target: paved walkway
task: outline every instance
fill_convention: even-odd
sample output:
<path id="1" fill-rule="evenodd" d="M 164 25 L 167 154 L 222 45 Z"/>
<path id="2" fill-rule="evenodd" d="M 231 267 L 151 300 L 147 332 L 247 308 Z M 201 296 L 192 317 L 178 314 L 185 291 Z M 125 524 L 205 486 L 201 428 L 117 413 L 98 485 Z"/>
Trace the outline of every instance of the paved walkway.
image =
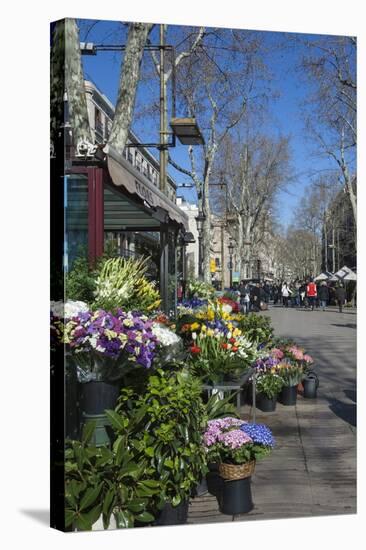
<path id="1" fill-rule="evenodd" d="M 286 309 L 272 306 L 268 312 L 272 320 L 276 335 L 292 338 L 302 345 L 316 360 L 316 368 L 320 381 L 317 399 L 305 399 L 299 394 L 296 407 L 288 407 L 278 404 L 275 412 L 269 413 L 257 412 L 257 422 L 267 423 L 276 437 L 277 445 L 271 456 L 258 462 L 252 481 L 252 491 L 255 507 L 250 513 L 233 517 L 221 514 L 218 509 L 216 498 L 208 493 L 191 501 L 188 523 L 201 523 L 231 521 L 239 521 L 356 513 L 356 310 L 347 310 L 341 314 L 334 307 L 327 311 Z M 242 418 L 249 419 L 250 407 L 246 405 L 241 408 Z"/>

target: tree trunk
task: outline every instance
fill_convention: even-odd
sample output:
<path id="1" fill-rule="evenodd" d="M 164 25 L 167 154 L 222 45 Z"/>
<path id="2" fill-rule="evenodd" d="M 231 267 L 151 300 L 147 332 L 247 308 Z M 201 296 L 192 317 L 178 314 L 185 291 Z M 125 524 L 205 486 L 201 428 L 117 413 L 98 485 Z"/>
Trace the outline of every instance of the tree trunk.
<path id="1" fill-rule="evenodd" d="M 137 87 L 139 79 L 141 63 L 146 42 L 149 33 L 153 26 L 152 24 L 136 23 L 130 23 L 128 36 L 121 74 L 117 103 L 110 135 L 104 152 L 108 152 L 109 147 L 113 147 L 118 153 L 122 155 L 124 149 L 128 138 L 128 133 L 132 119 L 134 109 Z"/>
<path id="2" fill-rule="evenodd" d="M 65 122 L 66 113 L 64 113 L 64 99 L 67 99 L 69 121 L 73 134 L 73 142 L 75 146 L 81 141 L 85 141 L 91 144 L 91 137 L 85 92 L 84 81 L 81 59 L 78 28 L 74 19 L 69 18 L 56 22 L 52 38 L 51 59 L 51 141 L 55 143 L 61 124 Z"/>
<path id="3" fill-rule="evenodd" d="M 91 143 L 91 137 L 84 82 L 84 78 L 81 60 L 80 45 L 79 34 L 75 19 L 65 19 L 65 80 L 69 110 L 69 116 L 74 138 L 73 141 L 75 146 L 81 142 L 85 142 Z"/>
<path id="4" fill-rule="evenodd" d="M 203 197 L 203 211 L 206 217 L 203 224 L 202 245 L 202 264 L 203 280 L 207 283 L 211 284 L 210 259 L 210 247 L 211 237 L 210 224 L 211 214 L 209 198 L 208 187 L 208 182 L 207 179 L 204 183 L 205 189 L 206 187 Z"/>

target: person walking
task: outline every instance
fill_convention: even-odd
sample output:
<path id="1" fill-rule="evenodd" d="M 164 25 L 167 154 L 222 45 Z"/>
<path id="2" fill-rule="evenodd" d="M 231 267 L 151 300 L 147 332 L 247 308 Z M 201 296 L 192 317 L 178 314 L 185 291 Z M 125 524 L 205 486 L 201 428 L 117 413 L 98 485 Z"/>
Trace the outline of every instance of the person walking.
<path id="1" fill-rule="evenodd" d="M 305 303 L 306 290 L 306 286 L 304 282 L 303 281 L 300 285 L 299 289 L 300 307 L 302 307 L 305 305 L 304 301 Z"/>
<path id="2" fill-rule="evenodd" d="M 309 305 L 309 306 L 313 312 L 315 304 L 315 303 L 317 296 L 317 289 L 316 285 L 311 278 L 307 285 L 306 289 L 306 293 Z"/>
<path id="3" fill-rule="evenodd" d="M 329 290 L 327 285 L 326 282 L 322 282 L 319 288 L 318 293 L 318 297 L 320 302 L 320 306 L 323 312 L 324 311 L 325 311 L 329 301 Z"/>
<path id="4" fill-rule="evenodd" d="M 335 292 L 336 298 L 339 308 L 339 312 L 342 313 L 342 309 L 346 299 L 346 292 L 344 288 L 342 283 L 340 283 L 337 287 Z"/>
<path id="5" fill-rule="evenodd" d="M 287 284 L 287 282 L 284 282 L 282 286 L 281 291 L 283 306 L 287 308 L 288 306 L 288 302 L 290 294 L 290 290 Z"/>
<path id="6" fill-rule="evenodd" d="M 248 285 L 246 285 L 244 280 L 242 280 L 239 286 L 241 308 L 244 314 L 249 312 L 250 292 Z"/>

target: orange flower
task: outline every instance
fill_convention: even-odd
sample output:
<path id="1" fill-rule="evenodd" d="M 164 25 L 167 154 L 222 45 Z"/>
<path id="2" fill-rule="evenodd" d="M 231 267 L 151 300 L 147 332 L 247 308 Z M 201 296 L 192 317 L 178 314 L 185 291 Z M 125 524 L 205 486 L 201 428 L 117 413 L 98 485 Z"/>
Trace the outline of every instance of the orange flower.
<path id="1" fill-rule="evenodd" d="M 191 346 L 190 350 L 191 352 L 192 353 L 193 353 L 197 354 L 201 352 L 201 348 L 198 346 Z"/>
<path id="2" fill-rule="evenodd" d="M 228 348 L 228 344 L 226 343 L 222 343 L 221 346 L 223 349 L 227 349 Z"/>
<path id="3" fill-rule="evenodd" d="M 239 348 L 235 346 L 233 346 L 232 349 L 233 353 L 234 352 L 238 351 Z"/>

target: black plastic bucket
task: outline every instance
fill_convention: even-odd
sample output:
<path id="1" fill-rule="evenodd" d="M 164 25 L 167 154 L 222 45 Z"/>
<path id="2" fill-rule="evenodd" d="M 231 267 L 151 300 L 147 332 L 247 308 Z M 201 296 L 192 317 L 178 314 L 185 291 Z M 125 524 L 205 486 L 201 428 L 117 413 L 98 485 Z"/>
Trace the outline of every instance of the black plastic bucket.
<path id="1" fill-rule="evenodd" d="M 81 406 L 83 413 L 89 415 L 96 415 L 103 414 L 106 409 L 113 409 L 115 408 L 120 391 L 120 385 L 115 383 L 109 383 L 101 381 L 91 381 L 89 382 L 80 384 Z"/>
<path id="2" fill-rule="evenodd" d="M 303 393 L 304 398 L 316 398 L 317 396 L 317 390 L 319 385 L 319 381 L 317 375 L 314 373 L 309 373 L 305 379 L 303 380 L 304 394 Z"/>
<path id="3" fill-rule="evenodd" d="M 266 396 L 266 395 L 259 393 L 256 397 L 256 404 L 257 408 L 258 408 L 264 412 L 271 412 L 275 411 L 276 407 L 277 397 L 275 397 L 271 399 Z"/>
<path id="4" fill-rule="evenodd" d="M 296 404 L 297 398 L 297 385 L 293 386 L 287 386 L 283 387 L 279 395 L 279 400 L 282 404 L 287 406 L 294 405 Z"/>
<path id="5" fill-rule="evenodd" d="M 170 503 L 166 503 L 160 513 L 155 523 L 157 525 L 178 525 L 187 523 L 188 513 L 188 501 L 184 501 L 174 508 Z"/>
<path id="6" fill-rule="evenodd" d="M 251 477 L 232 481 L 224 481 L 223 484 L 221 493 L 218 498 L 220 512 L 227 515 L 233 515 L 247 513 L 253 509 L 254 505 L 252 500 L 251 487 Z"/>

